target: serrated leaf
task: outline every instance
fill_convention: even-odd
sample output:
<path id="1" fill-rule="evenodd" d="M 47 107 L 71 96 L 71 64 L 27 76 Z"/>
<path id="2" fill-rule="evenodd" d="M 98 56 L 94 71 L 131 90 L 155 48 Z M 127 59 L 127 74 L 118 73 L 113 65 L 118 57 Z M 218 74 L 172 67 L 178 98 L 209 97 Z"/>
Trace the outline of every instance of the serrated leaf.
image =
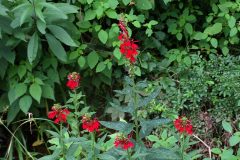
<path id="1" fill-rule="evenodd" d="M 15 98 L 18 98 L 25 94 L 27 90 L 27 85 L 23 83 L 20 83 L 16 85 L 14 89 L 15 93 Z"/>
<path id="2" fill-rule="evenodd" d="M 87 57 L 87 61 L 90 68 L 93 69 L 96 65 L 98 63 L 99 57 L 97 53 L 93 51 L 93 52 L 90 53 Z"/>
<path id="3" fill-rule="evenodd" d="M 104 62 L 101 62 L 97 65 L 96 70 L 97 74 L 99 72 L 101 72 L 106 68 L 106 64 Z"/>
<path id="4" fill-rule="evenodd" d="M 69 46 L 77 47 L 76 43 L 73 40 L 70 36 L 62 27 L 55 25 L 48 25 L 47 27 L 55 37 L 63 43 Z"/>
<path id="5" fill-rule="evenodd" d="M 131 132 L 133 128 L 134 125 L 133 124 L 119 121 L 120 122 L 112 122 L 104 121 L 100 121 L 101 125 L 102 125 L 108 128 L 122 132 L 126 133 L 127 134 Z"/>
<path id="6" fill-rule="evenodd" d="M 27 114 L 27 113 L 30 108 L 32 104 L 32 100 L 31 96 L 27 95 L 23 96 L 19 101 L 19 105 L 21 110 L 26 114 Z"/>
<path id="7" fill-rule="evenodd" d="M 35 59 L 37 55 L 38 49 L 38 42 L 39 44 L 38 39 L 38 34 L 35 32 L 30 39 L 30 40 L 28 44 L 27 53 L 29 62 L 32 63 Z"/>
<path id="8" fill-rule="evenodd" d="M 64 62 L 68 61 L 67 60 L 67 56 L 65 51 L 62 45 L 61 44 L 56 38 L 49 34 L 46 34 L 46 36 L 49 47 L 55 56 L 60 60 Z"/>
<path id="9" fill-rule="evenodd" d="M 39 103 L 40 103 L 41 96 L 42 94 L 42 90 L 40 85 L 36 83 L 34 83 L 30 86 L 29 91 L 30 95 Z"/>
<path id="10" fill-rule="evenodd" d="M 18 75 L 21 80 L 25 74 L 26 74 L 27 70 L 25 65 L 20 65 L 17 70 L 18 70 L 17 73 L 18 71 Z"/>
<path id="11" fill-rule="evenodd" d="M 54 91 L 54 89 L 49 85 L 43 85 L 42 88 L 42 97 L 50 99 L 55 100 Z"/>
<path id="12" fill-rule="evenodd" d="M 107 42 L 108 38 L 108 33 L 106 31 L 102 30 L 100 30 L 99 34 L 98 32 L 98 37 L 100 41 L 104 44 Z"/>

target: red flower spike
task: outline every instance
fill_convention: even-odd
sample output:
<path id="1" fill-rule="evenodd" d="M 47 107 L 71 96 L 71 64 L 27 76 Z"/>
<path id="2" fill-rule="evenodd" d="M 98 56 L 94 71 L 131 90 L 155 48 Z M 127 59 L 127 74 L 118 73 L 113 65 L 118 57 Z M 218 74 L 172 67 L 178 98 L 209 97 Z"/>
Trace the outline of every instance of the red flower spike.
<path id="1" fill-rule="evenodd" d="M 68 80 L 66 85 L 69 89 L 73 90 L 77 88 L 79 85 L 80 76 L 77 72 L 73 72 L 68 75 Z"/>
<path id="2" fill-rule="evenodd" d="M 129 138 L 127 138 L 122 135 L 120 136 L 116 136 L 114 144 L 116 148 L 120 146 L 123 150 L 128 150 L 129 148 L 133 148 L 134 147 L 134 143 L 130 141 L 130 136 L 127 137 Z"/>
<path id="3" fill-rule="evenodd" d="M 189 120 L 185 117 L 177 117 L 179 118 L 175 120 L 174 123 L 175 128 L 177 129 L 179 133 L 187 133 L 188 135 L 192 135 L 193 133 L 193 127 L 190 120 Z"/>
<path id="4" fill-rule="evenodd" d="M 130 60 L 131 63 L 134 63 L 136 61 L 136 57 L 138 54 L 138 53 L 137 49 L 139 48 L 137 44 L 134 43 L 137 42 L 129 38 L 128 33 L 128 32 L 125 25 L 123 21 L 120 20 L 118 25 L 122 32 L 120 34 L 118 38 L 122 43 L 120 45 L 120 51 L 126 58 Z"/>
<path id="5" fill-rule="evenodd" d="M 82 122 L 82 127 L 83 129 L 89 131 L 87 132 L 91 132 L 98 131 L 100 124 L 98 120 L 96 119 L 98 118 L 91 119 L 90 117 L 84 116 L 83 115 Z"/>
<path id="6" fill-rule="evenodd" d="M 66 123 L 67 119 L 67 117 L 70 113 L 70 111 L 69 110 L 65 108 L 66 109 L 62 109 L 60 105 L 56 104 L 51 108 L 53 110 L 49 112 L 48 113 L 48 118 L 50 119 L 54 119 L 55 117 L 54 123 L 58 124 L 60 122 Z"/>

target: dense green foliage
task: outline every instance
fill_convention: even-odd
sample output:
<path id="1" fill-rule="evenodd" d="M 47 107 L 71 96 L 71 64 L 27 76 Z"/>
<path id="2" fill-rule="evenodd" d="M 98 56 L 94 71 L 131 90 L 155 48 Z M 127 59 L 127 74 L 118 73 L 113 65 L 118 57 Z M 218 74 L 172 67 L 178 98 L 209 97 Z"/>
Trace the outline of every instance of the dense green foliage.
<path id="1" fill-rule="evenodd" d="M 163 1 L 147 0 L 52 0 L 0 0 L 0 105 L 1 121 L 14 131 L 17 127 L 14 121 L 28 118 L 28 113 L 32 112 L 34 117 L 46 117 L 46 113 L 54 102 L 65 103 L 68 98 L 68 91 L 65 86 L 67 74 L 73 71 L 79 72 L 81 76 L 81 88 L 86 96 L 84 101 L 91 106 L 91 111 L 96 111 L 101 120 L 117 120 L 124 117 L 129 118 L 123 110 L 116 109 L 116 107 L 130 105 L 127 89 L 130 82 L 123 79 L 128 73 L 127 62 L 119 51 L 119 36 L 118 20 L 122 16 L 127 23 L 129 32 L 138 42 L 140 53 L 138 57 L 138 62 L 135 66 L 134 73 L 141 89 L 145 91 L 139 97 L 143 99 L 152 94 L 151 98 L 147 99 L 147 103 L 140 103 L 141 107 L 137 115 L 142 118 L 174 118 L 178 113 L 189 115 L 196 126 L 197 133 L 202 134 L 207 141 L 221 148 L 229 143 L 222 141 L 223 132 L 220 121 L 227 120 L 232 122 L 234 126 L 239 119 L 240 95 L 238 91 L 240 85 L 239 80 L 240 71 L 239 42 L 239 37 L 240 0 L 209 0 L 197 1 L 189 0 L 177 1 L 161 0 Z M 18 130 L 17 135 L 24 141 L 23 133 Z M 162 142 L 151 140 L 156 147 Z M 163 129 L 155 134 L 162 134 Z M 45 123 L 40 125 L 47 128 Z"/>

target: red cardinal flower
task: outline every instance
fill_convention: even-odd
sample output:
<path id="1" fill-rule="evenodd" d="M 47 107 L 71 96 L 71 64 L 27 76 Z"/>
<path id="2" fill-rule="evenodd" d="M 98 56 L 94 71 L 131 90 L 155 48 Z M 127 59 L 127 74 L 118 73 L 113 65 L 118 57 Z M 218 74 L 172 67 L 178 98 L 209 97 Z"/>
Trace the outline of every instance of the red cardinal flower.
<path id="1" fill-rule="evenodd" d="M 130 148 L 133 148 L 134 147 L 134 143 L 130 141 L 130 137 L 128 137 L 130 136 L 126 137 L 123 135 L 119 135 L 121 136 L 116 136 L 114 144 L 116 148 L 120 146 L 122 149 L 127 150 Z"/>
<path id="2" fill-rule="evenodd" d="M 126 58 L 130 60 L 131 63 L 134 63 L 136 61 L 136 57 L 138 54 L 138 53 L 137 49 L 139 48 L 137 44 L 134 43 L 137 42 L 129 38 L 128 32 L 124 23 L 122 20 L 120 20 L 118 25 L 121 30 L 121 32 L 118 38 L 122 43 L 120 45 L 120 51 Z"/>
<path id="3" fill-rule="evenodd" d="M 63 107 L 58 104 L 55 104 L 51 109 L 53 110 L 49 112 L 48 113 L 48 118 L 50 119 L 54 119 L 55 117 L 54 123 L 58 124 L 60 122 L 66 123 L 67 117 L 70 113 L 71 112 L 67 109 L 66 108 L 64 109 L 60 108 Z"/>
<path id="4" fill-rule="evenodd" d="M 78 73 L 74 72 L 73 72 L 69 74 L 68 77 L 68 81 L 66 85 L 68 86 L 66 87 L 68 87 L 72 90 L 76 89 L 79 85 L 80 75 Z"/>
<path id="5" fill-rule="evenodd" d="M 89 131 L 87 132 L 91 132 L 98 131 L 100 124 L 98 120 L 96 119 L 98 118 L 91 119 L 91 118 L 87 116 L 83 116 L 82 119 L 82 127 L 83 129 Z"/>
<path id="6" fill-rule="evenodd" d="M 175 127 L 178 131 L 178 132 L 182 133 L 186 133 L 190 135 L 194 134 L 193 133 L 193 127 L 190 120 L 189 120 L 185 117 L 179 117 L 174 121 L 174 125 Z"/>

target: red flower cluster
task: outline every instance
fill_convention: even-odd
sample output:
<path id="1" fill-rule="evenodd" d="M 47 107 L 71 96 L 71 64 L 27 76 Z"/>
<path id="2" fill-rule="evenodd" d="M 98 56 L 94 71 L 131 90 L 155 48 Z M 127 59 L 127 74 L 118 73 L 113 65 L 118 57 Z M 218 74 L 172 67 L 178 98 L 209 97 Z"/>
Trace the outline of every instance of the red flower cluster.
<path id="1" fill-rule="evenodd" d="M 98 120 L 96 119 L 98 118 L 91 119 L 91 118 L 87 116 L 83 116 L 82 119 L 82 127 L 83 129 L 88 131 L 89 132 L 98 131 L 100 124 Z"/>
<path id="2" fill-rule="evenodd" d="M 56 104 L 51 108 L 53 110 L 49 112 L 48 113 L 48 118 L 50 119 L 54 119 L 55 117 L 54 123 L 59 124 L 57 123 L 62 122 L 66 123 L 67 117 L 70 113 L 70 112 L 67 108 L 63 109 L 62 109 L 60 105 Z"/>
<path id="3" fill-rule="evenodd" d="M 136 57 L 138 54 L 138 50 L 137 52 L 138 46 L 139 45 L 135 44 L 135 41 L 129 38 L 128 32 L 125 25 L 123 21 L 120 20 L 118 25 L 122 32 L 120 34 L 118 38 L 122 43 L 121 42 L 120 48 L 120 52 L 124 55 L 125 55 L 126 58 L 130 60 L 131 63 L 134 63 L 136 61 Z"/>
<path id="4" fill-rule="evenodd" d="M 78 73 L 74 72 L 73 72 L 69 74 L 68 77 L 68 81 L 66 85 L 68 86 L 66 87 L 68 87 L 72 90 L 76 89 L 79 85 L 80 75 Z"/>
<path id="5" fill-rule="evenodd" d="M 130 137 L 127 138 L 123 136 L 125 135 L 120 135 L 122 136 L 116 136 L 114 144 L 116 148 L 119 146 L 123 149 L 126 150 L 130 149 L 128 148 L 133 148 L 134 147 L 134 143 L 130 141 Z"/>
<path id="6" fill-rule="evenodd" d="M 177 117 L 179 118 L 175 120 L 174 123 L 175 128 L 181 133 L 185 133 L 184 132 L 190 135 L 192 135 L 193 131 L 192 129 L 193 127 L 190 120 L 189 120 L 185 117 Z"/>

